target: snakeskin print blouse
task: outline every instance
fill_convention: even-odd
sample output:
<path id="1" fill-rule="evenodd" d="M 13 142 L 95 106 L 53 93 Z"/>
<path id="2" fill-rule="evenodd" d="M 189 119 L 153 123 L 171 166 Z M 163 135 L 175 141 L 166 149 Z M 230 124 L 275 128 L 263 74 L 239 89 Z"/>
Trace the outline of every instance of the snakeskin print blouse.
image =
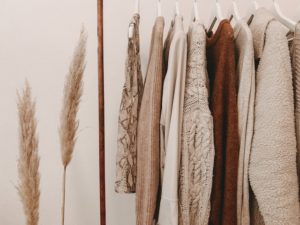
<path id="1" fill-rule="evenodd" d="M 143 81 L 140 62 L 139 41 L 139 15 L 135 14 L 132 19 L 129 26 L 133 28 L 133 35 L 129 38 L 128 43 L 125 77 L 125 83 L 123 89 L 118 121 L 118 148 L 116 162 L 116 172 L 115 191 L 119 193 L 135 193 L 136 179 L 137 138 L 136 140 L 137 132 L 137 125 L 140 106 L 143 90 Z"/>

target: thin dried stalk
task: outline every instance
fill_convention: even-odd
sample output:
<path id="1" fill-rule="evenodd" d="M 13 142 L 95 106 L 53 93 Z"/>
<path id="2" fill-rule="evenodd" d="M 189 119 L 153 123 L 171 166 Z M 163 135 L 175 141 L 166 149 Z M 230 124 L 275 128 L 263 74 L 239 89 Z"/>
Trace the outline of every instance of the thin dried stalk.
<path id="1" fill-rule="evenodd" d="M 35 117 L 35 102 L 32 101 L 31 94 L 31 90 L 28 83 L 26 81 L 26 86 L 22 93 L 22 95 L 18 94 L 18 111 L 20 128 L 19 129 L 20 147 L 18 165 L 18 169 L 20 182 L 18 188 L 17 188 L 20 196 L 26 218 L 26 225 L 37 225 L 39 220 L 39 202 L 40 192 L 39 187 L 40 181 L 39 168 L 38 141 L 36 128 L 37 124 Z"/>
<path id="2" fill-rule="evenodd" d="M 87 37 L 86 33 L 84 29 L 82 29 L 79 41 L 77 46 L 74 52 L 73 58 L 69 68 L 69 71 L 67 75 L 64 90 L 63 106 L 61 114 L 60 138 L 62 161 L 64 169 L 63 180 L 63 188 L 62 211 L 62 225 L 64 224 L 65 212 L 65 201 L 66 179 L 66 169 L 72 158 L 73 153 L 76 140 L 76 134 L 78 129 L 79 123 L 77 116 L 80 100 L 82 95 L 83 87 L 83 82 L 82 80 L 85 68 L 85 64 L 86 46 Z"/>

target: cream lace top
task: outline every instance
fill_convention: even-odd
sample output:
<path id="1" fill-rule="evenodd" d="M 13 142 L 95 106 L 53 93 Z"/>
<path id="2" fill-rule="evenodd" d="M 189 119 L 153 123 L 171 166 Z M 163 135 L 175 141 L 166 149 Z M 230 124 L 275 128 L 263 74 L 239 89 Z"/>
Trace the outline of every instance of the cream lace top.
<path id="1" fill-rule="evenodd" d="M 206 33 L 203 26 L 199 22 L 194 22 L 191 26 L 188 35 L 188 50 L 187 69 L 184 102 L 182 141 L 181 159 L 179 183 L 179 225 L 207 225 L 210 212 L 210 198 L 212 183 L 214 156 L 213 121 L 209 107 L 208 96 L 208 78 L 206 68 Z"/>

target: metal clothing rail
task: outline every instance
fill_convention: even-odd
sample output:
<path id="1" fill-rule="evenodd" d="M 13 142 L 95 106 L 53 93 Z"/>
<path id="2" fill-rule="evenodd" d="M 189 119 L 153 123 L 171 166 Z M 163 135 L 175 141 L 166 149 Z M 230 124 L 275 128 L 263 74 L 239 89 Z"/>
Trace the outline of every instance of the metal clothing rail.
<path id="1" fill-rule="evenodd" d="M 100 225 L 106 225 L 106 211 L 105 188 L 105 156 L 104 133 L 105 128 L 104 125 L 104 76 L 103 53 L 103 0 L 98 0 L 97 9 L 98 7 L 98 85 L 99 113 L 99 166 L 100 182 L 99 186 L 100 190 Z"/>

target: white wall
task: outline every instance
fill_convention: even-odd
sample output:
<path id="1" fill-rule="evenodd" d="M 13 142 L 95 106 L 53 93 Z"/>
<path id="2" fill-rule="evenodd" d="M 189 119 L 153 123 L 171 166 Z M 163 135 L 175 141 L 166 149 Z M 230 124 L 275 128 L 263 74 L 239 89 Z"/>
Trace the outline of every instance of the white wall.
<path id="1" fill-rule="evenodd" d="M 117 147 L 117 126 L 118 112 L 121 96 L 121 92 L 124 80 L 124 68 L 125 56 L 127 45 L 127 37 L 128 23 L 131 18 L 135 0 L 126 1 L 114 0 L 104 0 L 104 50 L 105 54 L 104 58 L 105 62 L 105 117 L 106 129 L 105 133 L 106 137 L 106 174 L 107 208 L 107 225 L 121 225 L 119 224 L 129 225 L 135 224 L 135 211 L 134 194 L 128 194 L 122 195 L 114 193 L 115 163 L 115 159 Z M 140 28 L 141 52 L 143 75 L 145 75 L 145 70 L 147 65 L 148 51 L 150 43 L 151 31 L 156 15 L 156 0 L 140 0 L 141 4 L 141 21 Z M 282 11 L 291 18 L 295 20 L 300 20 L 300 0 L 277 0 L 282 7 Z M 203 22 L 208 26 L 211 16 L 210 14 L 213 0 L 199 0 L 199 11 Z M 163 14 L 166 20 L 165 32 L 169 29 L 170 20 L 172 17 L 175 0 L 162 0 L 163 10 Z M 187 25 L 190 20 L 190 16 L 192 11 L 192 0 L 180 0 L 181 6 L 181 10 Z M 237 0 L 242 15 L 246 17 L 251 1 L 247 0 Z M 224 10 L 224 14 L 227 15 L 227 11 L 231 5 L 231 0 L 220 0 Z M 257 0 L 260 5 L 270 8 L 272 0 Z"/>
<path id="2" fill-rule="evenodd" d="M 65 77 L 74 48 L 77 42 L 82 24 L 86 26 L 89 35 L 87 50 L 87 65 L 84 80 L 84 92 L 79 113 L 80 124 L 78 141 L 75 150 L 73 159 L 68 169 L 66 209 L 66 225 L 99 225 L 99 219 L 98 130 L 97 52 L 97 0 L 0 0 L 0 225 L 15 225 L 26 224 L 20 201 L 15 187 L 18 183 L 17 171 L 18 145 L 18 123 L 16 103 L 16 90 L 23 88 L 26 76 L 31 84 L 37 107 L 36 114 L 38 121 L 41 181 L 40 224 L 49 225 L 60 224 L 60 219 L 62 176 L 62 170 L 58 135 L 59 117 L 62 101 L 62 94 Z"/>

